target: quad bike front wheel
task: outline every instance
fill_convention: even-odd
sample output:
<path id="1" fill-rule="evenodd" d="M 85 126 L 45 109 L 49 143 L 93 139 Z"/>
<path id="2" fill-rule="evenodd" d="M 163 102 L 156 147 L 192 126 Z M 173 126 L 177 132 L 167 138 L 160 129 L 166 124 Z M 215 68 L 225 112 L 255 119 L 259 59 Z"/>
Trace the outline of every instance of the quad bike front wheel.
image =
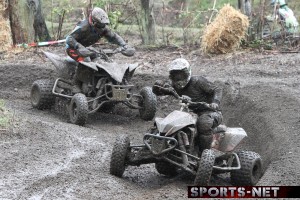
<path id="1" fill-rule="evenodd" d="M 126 135 L 121 135 L 116 139 L 112 152 L 110 164 L 110 174 L 114 175 L 118 177 L 122 177 L 126 167 L 126 157 L 128 153 L 130 144 L 130 140 L 128 136 Z"/>
<path id="2" fill-rule="evenodd" d="M 83 126 L 86 122 L 88 117 L 88 112 L 89 112 L 88 108 L 88 104 L 87 99 L 85 95 L 80 93 L 77 93 L 72 97 L 69 109 L 69 114 L 71 123 Z"/>
<path id="3" fill-rule="evenodd" d="M 158 172 L 158 173 L 162 174 L 166 176 L 170 176 L 170 177 L 178 175 L 176 166 L 171 164 L 171 163 L 164 161 L 160 161 L 155 163 L 155 167 Z"/>
<path id="4" fill-rule="evenodd" d="M 146 120 L 152 120 L 154 117 L 156 112 L 157 100 L 155 95 L 152 91 L 152 88 L 150 87 L 145 87 L 140 91 L 140 96 L 141 94 L 142 98 L 141 102 L 139 102 L 139 107 L 140 105 L 141 109 L 139 109 L 140 117 L 141 119 Z"/>
<path id="5" fill-rule="evenodd" d="M 233 185 L 246 186 L 256 185 L 260 178 L 262 174 L 262 160 L 259 154 L 251 151 L 242 151 L 237 153 L 238 156 L 240 160 L 241 168 L 242 169 L 232 171 L 231 174 L 231 181 Z M 236 158 L 233 162 L 233 166 L 237 164 Z"/>
<path id="6" fill-rule="evenodd" d="M 194 182 L 195 186 L 196 185 L 206 186 L 209 185 L 210 180 L 213 169 L 213 167 L 215 160 L 215 155 L 212 149 L 205 149 L 202 153 L 198 168 Z"/>

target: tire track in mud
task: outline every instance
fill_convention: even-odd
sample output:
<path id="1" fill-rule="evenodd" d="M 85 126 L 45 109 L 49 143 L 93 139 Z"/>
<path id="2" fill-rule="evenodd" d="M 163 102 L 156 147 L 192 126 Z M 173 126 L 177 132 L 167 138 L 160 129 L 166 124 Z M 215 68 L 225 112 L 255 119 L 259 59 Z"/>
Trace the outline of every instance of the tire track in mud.
<path id="1" fill-rule="evenodd" d="M 98 131 L 92 130 L 85 128 L 59 122 L 54 122 L 60 120 L 50 117 L 44 116 L 43 111 L 37 112 L 33 112 L 33 116 L 28 115 L 22 111 L 17 114 L 24 119 L 14 123 L 18 126 L 10 135 L 2 135 L 1 139 L 6 141 L 7 148 L 1 151 L 5 165 L 2 169 L 6 167 L 12 169 L 5 172 L 9 175 L 2 178 L 6 180 L 8 185 L 17 185 L 16 190 L 3 191 L 0 196 L 20 194 L 17 198 L 26 198 L 43 195 L 45 197 L 54 194 L 50 189 L 54 187 L 58 192 L 60 185 L 70 189 L 68 183 L 75 181 L 80 182 L 72 170 L 78 170 L 77 168 L 82 162 L 86 162 L 87 168 L 91 164 L 98 172 L 99 168 L 99 163 L 103 163 L 107 160 L 110 153 L 110 149 L 108 143 L 102 142 L 98 139 L 99 135 Z M 83 170 L 79 167 L 79 174 L 85 174 L 80 171 Z M 16 178 L 10 180 L 10 174 Z M 11 156 L 11 152 L 19 152 Z M 13 145 L 17 139 L 17 145 Z M 31 138 L 29 141 L 27 138 Z"/>

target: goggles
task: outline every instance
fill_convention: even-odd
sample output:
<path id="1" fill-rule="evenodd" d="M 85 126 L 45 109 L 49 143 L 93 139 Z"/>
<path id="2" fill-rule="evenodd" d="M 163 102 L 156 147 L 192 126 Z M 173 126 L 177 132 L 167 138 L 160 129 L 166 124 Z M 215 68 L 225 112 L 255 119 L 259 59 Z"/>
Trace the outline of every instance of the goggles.
<path id="1" fill-rule="evenodd" d="M 100 23 L 97 21 L 92 20 L 94 26 L 99 29 L 106 28 L 104 27 L 108 24 Z"/>

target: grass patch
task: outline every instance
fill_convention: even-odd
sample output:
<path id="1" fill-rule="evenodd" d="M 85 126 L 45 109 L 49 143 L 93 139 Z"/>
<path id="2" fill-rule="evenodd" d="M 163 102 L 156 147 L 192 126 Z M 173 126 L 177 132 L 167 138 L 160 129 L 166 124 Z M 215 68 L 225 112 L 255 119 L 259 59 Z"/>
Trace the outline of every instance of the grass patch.
<path id="1" fill-rule="evenodd" d="M 0 129 L 5 129 L 9 127 L 10 123 L 10 117 L 9 113 L 5 110 L 5 101 L 1 99 L 0 100 Z"/>

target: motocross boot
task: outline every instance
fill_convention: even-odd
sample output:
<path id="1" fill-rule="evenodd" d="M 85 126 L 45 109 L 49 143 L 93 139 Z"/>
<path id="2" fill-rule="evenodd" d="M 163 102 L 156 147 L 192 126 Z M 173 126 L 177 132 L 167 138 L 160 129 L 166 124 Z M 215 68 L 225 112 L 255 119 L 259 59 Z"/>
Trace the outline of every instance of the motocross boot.
<path id="1" fill-rule="evenodd" d="M 199 152 L 199 156 L 201 156 L 203 151 L 206 149 L 210 149 L 211 147 L 212 142 L 213 138 L 212 134 L 207 134 L 203 135 L 204 134 L 198 136 Z"/>

